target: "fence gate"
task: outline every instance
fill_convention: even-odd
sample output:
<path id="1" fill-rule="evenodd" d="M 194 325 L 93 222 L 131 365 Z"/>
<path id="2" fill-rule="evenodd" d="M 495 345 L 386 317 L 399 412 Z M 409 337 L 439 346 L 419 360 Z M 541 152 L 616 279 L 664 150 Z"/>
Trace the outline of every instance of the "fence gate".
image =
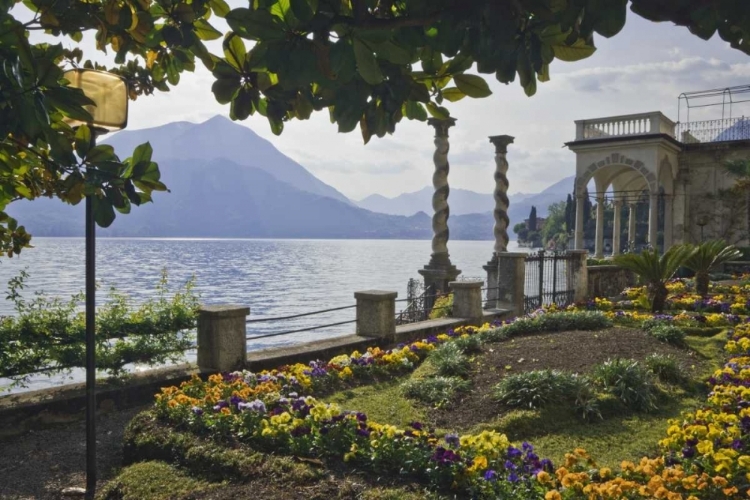
<path id="1" fill-rule="evenodd" d="M 525 260 L 524 312 L 528 313 L 545 306 L 553 304 L 563 307 L 572 303 L 574 298 L 574 288 L 573 275 L 574 256 L 566 252 L 540 251 L 536 253 L 530 253 Z"/>
<path id="2" fill-rule="evenodd" d="M 436 298 L 434 285 L 425 288 L 423 282 L 419 279 L 409 279 L 407 286 L 407 298 L 395 301 L 398 303 L 405 302 L 405 308 L 396 314 L 396 324 L 399 325 L 423 321 L 427 320 L 432 309 Z"/>

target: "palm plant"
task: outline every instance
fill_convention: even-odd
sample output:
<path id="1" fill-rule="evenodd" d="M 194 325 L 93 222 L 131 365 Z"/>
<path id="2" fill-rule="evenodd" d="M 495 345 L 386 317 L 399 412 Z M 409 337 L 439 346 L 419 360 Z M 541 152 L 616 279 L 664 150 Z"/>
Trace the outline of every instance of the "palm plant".
<path id="1" fill-rule="evenodd" d="M 742 254 L 734 245 L 728 245 L 724 240 L 710 240 L 693 247 L 692 253 L 685 261 L 683 265 L 695 272 L 696 292 L 703 296 L 708 295 L 709 281 L 709 273 L 725 262 L 738 259 Z"/>
<path id="2" fill-rule="evenodd" d="M 652 312 L 663 312 L 668 294 L 666 283 L 691 254 L 693 250 L 690 246 L 682 245 L 676 245 L 660 256 L 658 249 L 644 250 L 639 254 L 633 253 L 617 255 L 613 260 L 616 265 L 634 272 L 647 285 Z"/>

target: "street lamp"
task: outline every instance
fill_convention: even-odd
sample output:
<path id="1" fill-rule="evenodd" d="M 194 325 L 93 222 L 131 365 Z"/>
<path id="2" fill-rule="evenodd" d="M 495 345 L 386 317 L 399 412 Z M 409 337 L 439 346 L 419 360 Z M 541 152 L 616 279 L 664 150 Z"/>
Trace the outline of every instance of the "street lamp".
<path id="1" fill-rule="evenodd" d="M 95 224 L 92 195 L 88 194 L 85 201 L 86 217 L 85 221 L 86 261 L 85 279 L 86 371 L 86 499 L 93 499 L 96 487 L 96 431 L 95 427 L 96 409 L 95 380 L 95 306 Z M 91 129 L 92 142 L 96 141 L 96 136 L 125 128 L 127 124 L 128 108 L 128 100 L 127 83 L 122 77 L 103 71 L 84 69 L 74 69 L 64 73 L 64 78 L 68 80 L 70 87 L 80 88 L 83 92 L 95 104 L 84 106 L 93 118 L 87 122 L 69 119 L 67 123 L 73 127 L 88 125 Z"/>

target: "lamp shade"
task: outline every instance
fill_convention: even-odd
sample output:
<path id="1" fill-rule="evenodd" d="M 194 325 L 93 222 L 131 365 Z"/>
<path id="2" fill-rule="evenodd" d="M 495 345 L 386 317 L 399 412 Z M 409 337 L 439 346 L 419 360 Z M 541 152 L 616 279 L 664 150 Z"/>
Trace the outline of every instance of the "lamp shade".
<path id="1" fill-rule="evenodd" d="M 128 94 L 126 81 L 120 76 L 103 71 L 87 69 L 75 69 L 64 72 L 64 78 L 70 82 L 69 86 L 82 89 L 85 95 L 94 102 L 96 106 L 88 105 L 84 108 L 91 114 L 93 119 L 88 123 L 72 119 L 66 119 L 67 123 L 72 126 L 88 125 L 109 131 L 121 130 L 127 126 L 128 110 Z"/>

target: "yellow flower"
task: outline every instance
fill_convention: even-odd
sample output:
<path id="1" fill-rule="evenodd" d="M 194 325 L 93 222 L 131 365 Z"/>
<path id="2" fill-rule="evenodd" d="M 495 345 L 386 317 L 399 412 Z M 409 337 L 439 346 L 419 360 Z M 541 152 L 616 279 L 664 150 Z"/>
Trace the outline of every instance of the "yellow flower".
<path id="1" fill-rule="evenodd" d="M 561 500 L 562 498 L 560 493 L 556 490 L 553 490 L 546 493 L 544 498 L 546 499 L 544 500 Z"/>

